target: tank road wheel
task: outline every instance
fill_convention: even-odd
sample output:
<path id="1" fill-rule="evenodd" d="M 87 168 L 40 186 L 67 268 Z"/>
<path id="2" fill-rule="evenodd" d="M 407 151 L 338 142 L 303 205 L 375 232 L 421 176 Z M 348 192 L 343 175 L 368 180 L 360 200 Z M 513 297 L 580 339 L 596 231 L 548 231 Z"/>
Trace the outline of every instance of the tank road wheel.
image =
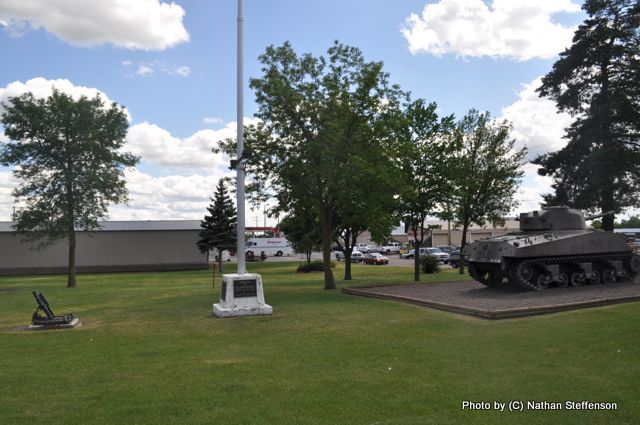
<path id="1" fill-rule="evenodd" d="M 628 276 L 631 280 L 640 273 L 640 257 L 636 254 L 634 254 L 629 260 L 627 267 L 625 267 Z"/>
<path id="2" fill-rule="evenodd" d="M 596 285 L 601 284 L 602 282 L 602 280 L 601 275 L 599 271 L 593 270 L 591 274 L 591 278 L 589 280 L 590 283 Z"/>
<path id="3" fill-rule="evenodd" d="M 529 288 L 532 284 L 531 282 L 534 276 L 534 270 L 531 264 L 521 262 L 517 262 L 511 266 L 509 272 L 510 276 L 510 280 L 513 280 L 516 284 Z"/>
<path id="4" fill-rule="evenodd" d="M 581 272 L 572 272 L 570 280 L 571 286 L 579 286 L 583 285 L 586 281 L 586 278 L 585 273 L 580 271 Z"/>
<path id="5" fill-rule="evenodd" d="M 569 283 L 569 278 L 567 274 L 568 273 L 560 273 L 557 281 L 559 287 L 563 287 L 564 288 L 568 287 Z"/>
<path id="6" fill-rule="evenodd" d="M 603 271 L 602 275 L 602 279 L 604 283 L 615 283 L 616 281 L 616 274 L 615 270 L 609 269 Z"/>
<path id="7" fill-rule="evenodd" d="M 551 276 L 547 274 L 543 273 L 538 273 L 534 276 L 533 280 L 533 284 L 536 289 L 540 291 L 547 288 L 551 282 Z"/>

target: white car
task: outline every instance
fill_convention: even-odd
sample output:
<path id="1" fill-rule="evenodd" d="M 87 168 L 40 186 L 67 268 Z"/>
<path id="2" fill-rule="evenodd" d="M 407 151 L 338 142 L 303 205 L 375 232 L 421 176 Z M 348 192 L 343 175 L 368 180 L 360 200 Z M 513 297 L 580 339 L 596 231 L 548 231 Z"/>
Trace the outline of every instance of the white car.
<path id="1" fill-rule="evenodd" d="M 438 248 L 428 247 L 419 248 L 419 254 L 422 258 L 422 256 L 430 255 L 435 257 L 439 262 L 446 264 L 449 262 L 449 255 Z M 401 255 L 401 258 L 414 258 L 414 249 L 412 249 L 406 253 Z"/>
<path id="2" fill-rule="evenodd" d="M 380 252 L 387 255 L 394 254 L 398 254 L 403 246 L 399 243 L 393 242 L 390 242 L 380 248 Z"/>
<path id="3" fill-rule="evenodd" d="M 363 259 L 363 254 L 359 251 L 355 249 L 352 252 L 351 257 L 351 261 L 354 262 L 361 262 Z M 335 251 L 335 256 L 337 261 L 345 260 L 344 259 L 345 257 L 343 252 L 341 251 Z"/>

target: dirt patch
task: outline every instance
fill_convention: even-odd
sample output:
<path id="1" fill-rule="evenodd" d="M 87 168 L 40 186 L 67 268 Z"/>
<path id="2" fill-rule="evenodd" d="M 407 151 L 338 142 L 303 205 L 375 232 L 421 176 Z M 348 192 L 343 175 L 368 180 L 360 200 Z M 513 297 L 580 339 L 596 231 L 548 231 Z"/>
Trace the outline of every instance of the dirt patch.
<path id="1" fill-rule="evenodd" d="M 465 281 L 423 284 L 418 283 L 405 285 L 351 288 L 343 288 L 344 293 L 363 296 L 401 301 L 438 309 L 490 319 L 501 319 L 549 313 L 635 301 L 640 301 L 640 284 L 637 279 L 635 282 L 620 282 L 611 284 L 563 288 L 551 288 L 542 292 L 528 291 L 510 287 L 498 288 L 490 288 L 474 281 Z"/>

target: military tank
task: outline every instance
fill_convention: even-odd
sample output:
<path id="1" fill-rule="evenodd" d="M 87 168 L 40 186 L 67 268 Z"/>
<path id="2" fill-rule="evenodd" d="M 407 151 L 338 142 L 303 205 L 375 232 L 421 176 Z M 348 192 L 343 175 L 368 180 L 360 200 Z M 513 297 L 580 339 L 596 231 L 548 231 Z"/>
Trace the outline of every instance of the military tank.
<path id="1" fill-rule="evenodd" d="M 640 273 L 640 257 L 632 251 L 623 235 L 614 233 L 587 229 L 586 221 L 608 215 L 604 214 L 585 217 L 579 211 L 563 206 L 556 206 L 520 214 L 520 232 L 473 242 L 465 247 L 464 254 L 468 259 L 468 269 L 471 276 L 484 285 L 493 287 L 509 285 L 539 291 L 551 286 L 563 287 L 607 283 L 632 279 Z"/>

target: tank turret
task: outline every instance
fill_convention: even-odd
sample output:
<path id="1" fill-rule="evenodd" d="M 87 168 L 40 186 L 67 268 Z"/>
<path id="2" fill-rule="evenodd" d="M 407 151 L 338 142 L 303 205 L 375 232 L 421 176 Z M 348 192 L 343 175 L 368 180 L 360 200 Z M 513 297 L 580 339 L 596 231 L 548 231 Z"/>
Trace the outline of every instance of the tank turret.
<path id="1" fill-rule="evenodd" d="M 520 232 L 477 241 L 465 247 L 464 254 L 468 259 L 470 275 L 483 284 L 490 286 L 515 285 L 530 289 L 541 290 L 551 285 L 560 286 L 607 283 L 624 280 L 631 280 L 640 273 L 640 257 L 634 253 L 620 234 L 587 229 L 586 221 L 607 215 L 612 212 L 585 217 L 580 211 L 563 206 L 555 206 L 520 214 Z"/>
<path id="2" fill-rule="evenodd" d="M 520 214 L 520 231 L 563 230 L 586 230 L 586 224 L 584 216 L 577 210 L 571 209 L 565 206 L 545 207 L 540 211 L 533 211 Z"/>
<path id="3" fill-rule="evenodd" d="M 601 214 L 584 217 L 580 211 L 564 206 L 543 207 L 541 211 L 536 211 L 521 213 L 519 218 L 521 231 L 565 230 L 587 230 L 586 221 L 612 214 L 612 211 Z"/>

